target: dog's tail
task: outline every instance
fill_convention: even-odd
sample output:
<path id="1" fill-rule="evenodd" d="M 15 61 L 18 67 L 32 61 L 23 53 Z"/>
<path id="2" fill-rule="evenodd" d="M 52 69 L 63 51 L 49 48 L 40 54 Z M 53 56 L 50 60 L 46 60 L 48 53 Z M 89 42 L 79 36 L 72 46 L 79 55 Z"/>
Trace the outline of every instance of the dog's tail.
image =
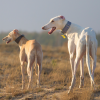
<path id="1" fill-rule="evenodd" d="M 37 65 L 37 50 L 35 50 L 35 68 L 34 66 L 35 72 L 36 77 L 37 75 L 36 71 Z"/>
<path id="2" fill-rule="evenodd" d="M 89 50 L 89 45 L 90 39 L 89 35 L 86 35 L 86 62 L 88 69 L 90 77 L 93 83 L 94 83 L 93 76 L 91 74 L 90 63 Z"/>

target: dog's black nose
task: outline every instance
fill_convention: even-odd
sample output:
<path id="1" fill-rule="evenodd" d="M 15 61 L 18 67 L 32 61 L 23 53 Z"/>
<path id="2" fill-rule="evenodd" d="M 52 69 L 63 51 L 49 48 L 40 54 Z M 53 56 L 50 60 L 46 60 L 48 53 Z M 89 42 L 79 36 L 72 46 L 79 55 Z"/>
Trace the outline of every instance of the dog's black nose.
<path id="1" fill-rule="evenodd" d="M 44 31 L 44 26 L 42 28 Z"/>
<path id="2" fill-rule="evenodd" d="M 1 40 L 6 40 L 4 38 Z"/>

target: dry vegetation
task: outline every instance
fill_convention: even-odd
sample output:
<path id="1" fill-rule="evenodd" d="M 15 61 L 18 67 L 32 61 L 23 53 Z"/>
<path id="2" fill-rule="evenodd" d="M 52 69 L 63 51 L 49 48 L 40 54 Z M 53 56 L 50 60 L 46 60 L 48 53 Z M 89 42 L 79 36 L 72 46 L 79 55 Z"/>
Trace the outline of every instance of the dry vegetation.
<path id="1" fill-rule="evenodd" d="M 100 58 L 100 48 L 98 48 L 97 55 L 98 55 L 97 60 L 97 66 L 95 72 L 95 80 L 96 86 L 97 86 L 95 91 L 91 90 L 90 85 L 90 80 L 87 69 L 86 64 L 84 66 L 85 73 L 84 71 L 85 79 L 85 81 L 84 88 L 80 89 L 78 88 L 79 84 L 79 76 L 80 72 L 79 71 L 79 66 L 78 68 L 77 73 L 76 84 L 73 93 L 69 95 L 67 95 L 67 91 L 69 86 L 70 86 L 71 80 L 71 70 L 70 66 L 68 50 L 67 51 L 67 46 L 57 47 L 56 48 L 52 47 L 42 46 L 43 52 L 43 57 L 44 55 L 42 66 L 43 64 L 43 67 L 41 75 L 41 86 L 40 88 L 36 87 L 36 78 L 37 78 L 33 72 L 33 88 L 29 90 L 27 90 L 28 79 L 25 65 L 25 74 L 26 88 L 25 90 L 21 90 L 21 74 L 19 58 L 19 47 L 15 44 L 5 45 L 7 44 L 1 44 L 0 47 L 0 100 L 16 100 L 40 100 L 95 100 L 99 98 L 100 99 L 99 94 L 100 96 L 100 85 L 99 87 L 100 81 L 100 67 L 99 69 L 100 63 L 99 64 Z"/>

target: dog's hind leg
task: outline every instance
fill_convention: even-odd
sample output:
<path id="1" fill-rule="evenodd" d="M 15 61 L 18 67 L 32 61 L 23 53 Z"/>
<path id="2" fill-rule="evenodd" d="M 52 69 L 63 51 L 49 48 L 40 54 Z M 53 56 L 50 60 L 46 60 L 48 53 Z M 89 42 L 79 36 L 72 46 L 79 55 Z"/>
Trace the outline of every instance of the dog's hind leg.
<path id="1" fill-rule="evenodd" d="M 70 93 L 72 90 L 75 84 L 76 75 L 76 71 L 80 61 L 82 58 L 85 52 L 85 51 L 84 47 L 85 49 L 85 45 L 84 45 L 79 41 L 76 48 L 77 53 L 76 51 L 76 56 L 74 64 L 74 73 L 72 78 L 71 87 L 70 85 L 68 93 Z"/>
<path id="2" fill-rule="evenodd" d="M 21 61 L 21 67 L 22 79 L 22 89 L 26 88 L 25 87 L 25 82 L 24 69 L 24 63 L 25 62 Z"/>
<path id="3" fill-rule="evenodd" d="M 80 83 L 79 88 L 82 88 L 84 85 L 84 56 L 80 61 Z"/>
<path id="4" fill-rule="evenodd" d="M 96 66 L 96 61 L 97 59 L 96 54 L 97 48 L 95 48 L 94 42 L 91 46 L 91 53 L 90 53 L 92 60 L 92 76 L 94 81 L 94 73 Z M 95 87 L 94 86 L 92 80 L 91 82 L 91 86 Z"/>
<path id="5" fill-rule="evenodd" d="M 86 62 L 88 69 L 89 74 L 91 82 L 92 85 L 93 83 L 93 87 L 95 85 L 93 75 L 91 74 L 90 63 L 90 56 L 89 58 L 90 51 L 89 53 L 90 47 L 90 39 L 89 35 L 86 35 Z M 95 48 L 93 46 L 92 51 L 94 51 Z M 94 53 L 97 53 L 95 52 L 93 52 L 93 54 L 94 56 Z M 91 54 L 92 54 L 92 53 L 91 52 Z"/>
<path id="6" fill-rule="evenodd" d="M 40 62 L 38 65 L 38 74 L 37 85 L 39 88 L 40 84 L 40 76 L 42 69 L 42 64 Z"/>
<path id="7" fill-rule="evenodd" d="M 37 69 L 36 71 L 37 67 L 37 51 L 35 49 L 35 67 L 34 65 L 35 73 L 36 77 L 37 75 Z"/>
<path id="8" fill-rule="evenodd" d="M 38 75 L 37 83 L 38 88 L 40 85 L 40 75 L 42 70 L 42 66 L 43 54 L 42 52 L 38 52 L 37 59 L 38 71 L 37 77 Z"/>
<path id="9" fill-rule="evenodd" d="M 92 72 L 93 82 L 91 79 L 91 87 L 94 87 L 95 90 L 95 87 L 93 83 L 94 79 L 94 73 L 96 66 L 96 56 L 93 60 L 92 58 Z"/>
<path id="10" fill-rule="evenodd" d="M 33 63 L 32 59 L 28 59 L 27 72 L 29 79 L 28 90 L 31 86 L 31 84 L 33 77 L 33 65 L 32 67 Z"/>

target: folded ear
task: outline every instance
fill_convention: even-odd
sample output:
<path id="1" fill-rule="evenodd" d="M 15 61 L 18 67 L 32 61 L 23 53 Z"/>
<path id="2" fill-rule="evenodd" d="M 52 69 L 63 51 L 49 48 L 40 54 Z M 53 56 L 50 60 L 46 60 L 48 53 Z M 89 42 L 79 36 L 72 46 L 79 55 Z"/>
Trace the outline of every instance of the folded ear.
<path id="1" fill-rule="evenodd" d="M 19 30 L 15 29 L 13 30 L 14 34 L 18 33 L 18 31 Z"/>
<path id="2" fill-rule="evenodd" d="M 61 19 L 65 20 L 65 17 L 64 16 L 60 16 Z"/>

